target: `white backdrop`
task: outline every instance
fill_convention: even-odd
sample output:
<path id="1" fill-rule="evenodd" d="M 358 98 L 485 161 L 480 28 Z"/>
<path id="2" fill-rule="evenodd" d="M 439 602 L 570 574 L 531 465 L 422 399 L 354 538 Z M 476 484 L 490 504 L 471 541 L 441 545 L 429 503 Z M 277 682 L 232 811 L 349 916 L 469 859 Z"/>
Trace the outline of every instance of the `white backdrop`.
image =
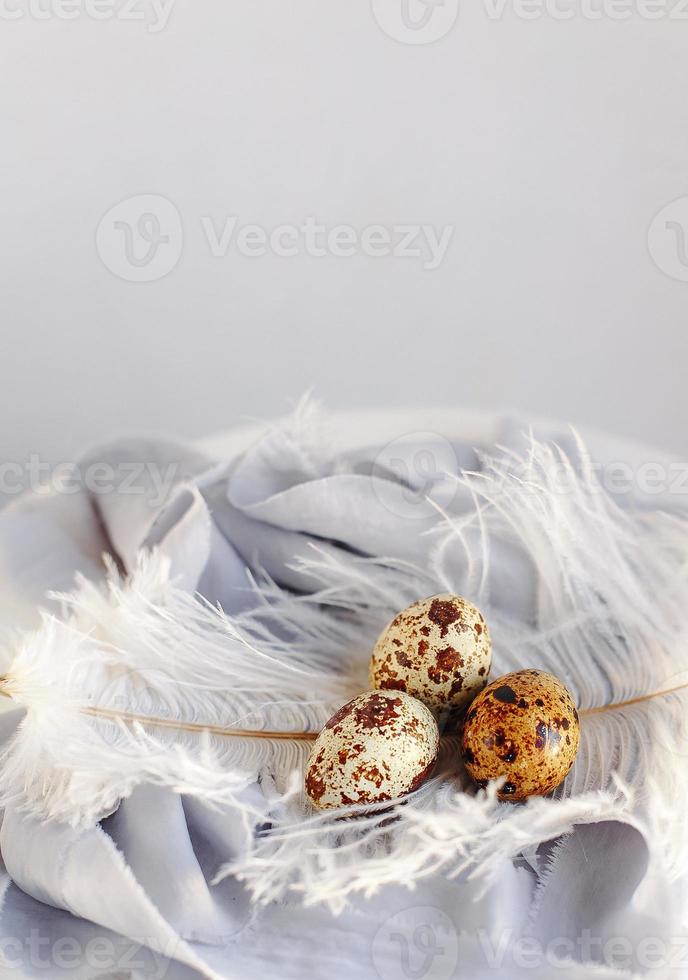
<path id="1" fill-rule="evenodd" d="M 688 405 L 684 391 L 688 330 L 688 12 L 675 0 L 470 0 L 457 12 L 451 0 L 433 9 L 413 0 L 360 0 L 338 4 L 321 0 L 2 0 L 0 7 L 2 150 L 0 393 L 4 459 L 23 460 L 32 452 L 56 461 L 115 433 L 153 430 L 190 437 L 227 427 L 241 418 L 280 413 L 309 386 L 333 408 L 431 403 L 521 410 L 603 427 L 688 453 Z"/>

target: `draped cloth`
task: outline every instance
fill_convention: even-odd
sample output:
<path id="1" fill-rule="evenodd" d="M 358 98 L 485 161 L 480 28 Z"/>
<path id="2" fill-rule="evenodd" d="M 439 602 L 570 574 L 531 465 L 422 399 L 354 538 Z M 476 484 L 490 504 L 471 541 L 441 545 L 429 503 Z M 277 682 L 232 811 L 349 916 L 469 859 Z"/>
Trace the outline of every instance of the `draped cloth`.
<path id="1" fill-rule="evenodd" d="M 428 876 L 409 891 L 401 879 L 368 898 L 355 897 L 340 915 L 294 896 L 256 908 L 244 884 L 232 876 L 212 885 L 218 867 L 240 851 L 246 828 L 222 811 L 159 787 L 141 785 L 98 825 L 81 831 L 11 810 L 4 812 L 0 840 L 4 867 L 0 951 L 16 976 L 286 978 L 489 977 L 499 968 L 509 977 L 621 978 L 638 974 L 688 976 L 687 927 L 676 907 L 681 881 L 670 895 L 657 890 L 645 840 L 633 827 L 611 821 L 585 826 L 514 861 L 505 861 L 487 893 L 468 876 Z M 105 575 L 101 555 L 110 554 L 127 571 L 141 548 L 158 547 L 170 560 L 176 580 L 232 614 L 244 612 L 255 600 L 249 577 L 266 575 L 281 588 L 305 594 L 317 587 L 304 561 L 312 551 L 388 556 L 423 565 L 439 508 L 459 514 L 473 504 L 446 475 L 482 467 L 482 451 L 507 452 L 527 444 L 524 420 L 484 418 L 456 412 L 377 414 L 330 418 L 314 432 L 308 410 L 302 409 L 287 427 L 244 427 L 195 447 L 160 439 L 126 440 L 90 452 L 81 463 L 82 473 L 94 462 L 137 474 L 134 490 L 81 488 L 75 494 L 29 494 L 0 513 L 0 633 L 9 651 L 15 630 L 34 626 L 39 608 L 51 608 L 50 591 L 71 589 L 77 572 L 96 582 Z M 647 489 L 636 475 L 648 459 L 673 466 L 667 456 L 591 433 L 586 442 L 601 468 L 624 465 L 628 483 L 608 487 L 623 507 L 685 511 L 685 498 L 667 487 Z M 514 618 L 530 623 L 537 614 L 538 586 L 522 557 L 507 550 L 491 563 L 493 603 Z M 553 440 L 576 456 L 575 436 L 564 426 L 537 424 L 537 436 Z M 22 716 L 11 708 L 0 715 L 0 738 L 5 745 Z"/>

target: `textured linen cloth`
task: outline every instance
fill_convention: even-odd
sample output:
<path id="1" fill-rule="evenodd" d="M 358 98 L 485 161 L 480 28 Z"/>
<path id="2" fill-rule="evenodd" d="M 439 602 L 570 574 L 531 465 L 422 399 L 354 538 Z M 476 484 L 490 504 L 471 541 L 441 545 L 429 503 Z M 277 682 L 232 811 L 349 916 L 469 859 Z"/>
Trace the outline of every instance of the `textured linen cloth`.
<path id="1" fill-rule="evenodd" d="M 401 881 L 368 899 L 355 899 L 341 916 L 291 900 L 255 909 L 243 885 L 232 877 L 212 886 L 217 868 L 239 850 L 246 829 L 226 814 L 163 789 L 142 785 L 97 827 L 82 832 L 10 811 L 4 813 L 0 841 L 5 869 L 0 945 L 10 976 L 293 978 L 491 977 L 500 968 L 507 977 L 621 977 L 649 971 L 654 975 L 688 976 L 688 956 L 674 930 L 667 936 L 643 838 L 634 828 L 613 822 L 584 827 L 519 862 L 506 862 L 493 887 L 483 895 L 469 877 L 429 877 L 411 892 Z M 27 496 L 0 514 L 0 636 L 35 623 L 38 608 L 52 605 L 47 591 L 70 589 L 78 572 L 96 581 L 105 575 L 100 555 L 110 552 L 125 569 L 132 567 L 138 549 L 157 546 L 171 559 L 173 571 L 185 588 L 221 604 L 228 613 L 244 611 L 256 598 L 247 585 L 247 573 L 265 572 L 284 588 L 308 593 L 317 585 L 295 560 L 318 549 L 422 561 L 437 511 L 420 494 L 431 480 L 442 504 L 458 514 L 472 503 L 442 486 L 442 470 L 480 470 L 480 449 L 523 447 L 525 426 L 521 420 L 478 419 L 446 412 L 395 418 L 389 415 L 330 420 L 328 465 L 280 428 L 220 439 L 203 451 L 162 440 L 126 440 L 89 454 L 83 462 L 104 461 L 114 469 L 137 462 L 172 476 L 168 492 L 160 497 L 151 484 L 141 492 Z M 511 614 L 528 621 L 535 615 L 536 585 L 519 555 L 506 553 L 492 565 L 492 594 Z M 599 464 L 627 463 L 635 474 L 640 463 L 666 457 L 596 436 L 587 441 Z M 618 496 L 624 507 L 684 508 L 686 498 L 642 491 L 633 480 Z M 576 452 L 573 436 L 566 427 L 539 427 L 538 434 Z M 22 714 L 13 709 L 0 716 L 2 743 L 10 737 Z M 649 937 L 662 941 L 662 956 L 638 955 L 638 944 Z M 556 851 L 557 874 L 547 875 Z"/>

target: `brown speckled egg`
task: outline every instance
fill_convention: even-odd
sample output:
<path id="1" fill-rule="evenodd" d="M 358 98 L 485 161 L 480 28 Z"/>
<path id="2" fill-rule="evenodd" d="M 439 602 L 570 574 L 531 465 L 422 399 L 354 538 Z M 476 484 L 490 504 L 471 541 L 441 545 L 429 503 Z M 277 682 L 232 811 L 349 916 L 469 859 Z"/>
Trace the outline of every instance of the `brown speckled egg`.
<path id="1" fill-rule="evenodd" d="M 479 785 L 485 786 L 489 780 L 503 776 L 507 778 L 499 793 L 500 798 L 518 802 L 532 795 L 545 795 L 557 787 L 564 779 L 574 763 L 579 744 L 579 718 L 572 696 L 562 682 L 552 675 L 542 671 L 530 669 L 510 673 L 493 682 L 474 700 L 466 717 L 462 738 L 462 751 L 466 768 Z"/>
<path id="2" fill-rule="evenodd" d="M 430 711 L 415 698 L 400 692 L 372 691 L 355 698 L 346 704 L 328 721 L 315 742 L 308 762 L 305 780 L 306 791 L 315 807 L 329 809 L 351 804 L 368 803 L 390 800 L 417 789 L 431 772 L 437 758 L 439 737 L 437 725 Z"/>
<path id="3" fill-rule="evenodd" d="M 369 668 L 370 685 L 375 688 L 406 691 L 437 712 L 447 708 L 464 709 L 486 685 L 491 661 L 491 643 L 489 630 L 480 611 L 467 599 L 451 594 L 440 594 L 415 602 L 397 615 L 382 632 L 375 645 Z"/>

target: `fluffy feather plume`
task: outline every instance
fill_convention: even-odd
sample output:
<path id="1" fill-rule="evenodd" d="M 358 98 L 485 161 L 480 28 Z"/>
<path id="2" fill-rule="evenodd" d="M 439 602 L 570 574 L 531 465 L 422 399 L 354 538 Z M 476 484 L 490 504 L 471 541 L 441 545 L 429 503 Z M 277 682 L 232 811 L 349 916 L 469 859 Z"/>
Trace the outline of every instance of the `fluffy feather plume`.
<path id="1" fill-rule="evenodd" d="M 175 587 L 169 578 L 167 561 L 155 555 L 141 554 L 136 571 L 126 582 L 112 565 L 106 591 L 84 580 L 75 595 L 63 596 L 64 619 L 45 615 L 41 629 L 25 637 L 2 689 L 28 711 L 2 758 L 2 803 L 78 826 L 90 825 L 108 813 L 141 782 L 153 782 L 221 804 L 233 804 L 238 793 L 269 764 L 269 770 L 287 774 L 300 763 L 306 747 L 298 742 L 265 738 L 222 738 L 213 733 L 213 728 L 288 731 L 318 730 L 337 704 L 344 685 L 336 661 L 327 662 L 321 655 L 308 657 L 266 633 L 257 614 L 253 636 L 212 607 Z M 305 692 L 317 690 L 313 700 Z"/>
<path id="2" fill-rule="evenodd" d="M 252 837 L 246 853 L 221 872 L 240 875 L 260 903 L 291 893 L 341 909 L 351 893 L 373 893 L 388 881 L 413 883 L 442 869 L 448 875 L 469 871 L 488 887 L 498 863 L 570 830 L 576 824 L 619 818 L 641 829 L 664 870 L 686 857 L 688 841 L 671 801 L 688 793 L 686 710 L 688 671 L 688 521 L 623 510 L 601 489 L 582 446 L 575 464 L 557 448 L 532 441 L 524 458 L 504 452 L 458 482 L 474 504 L 462 517 L 438 513 L 429 562 L 422 568 L 389 557 L 361 558 L 344 550 L 317 550 L 299 568 L 322 583 L 317 594 L 295 596 L 266 581 L 254 586 L 263 600 L 256 611 L 231 621 L 219 611 L 177 590 L 157 556 L 142 556 L 136 571 L 124 582 L 113 569 L 106 593 L 83 581 L 77 595 L 65 598 L 65 620 L 46 619 L 41 630 L 26 638 L 3 687 L 29 710 L 2 762 L 3 801 L 80 825 L 100 818 L 139 782 L 154 781 L 241 810 L 248 821 L 269 825 Z M 515 806 L 497 801 L 494 787 L 475 793 L 460 767 L 456 743 L 447 739 L 439 773 L 410 799 L 377 811 L 349 808 L 334 815 L 311 815 L 300 788 L 308 742 L 198 733 L 192 726 L 316 732 L 335 708 L 363 688 L 371 645 L 380 627 L 411 599 L 445 590 L 467 595 L 481 607 L 491 625 L 495 647 L 494 676 L 519 667 L 538 666 L 559 675 L 574 691 L 583 715 L 582 745 L 576 766 L 554 798 Z M 505 595 L 501 561 L 508 552 L 534 583 L 531 615 L 526 621 L 492 599 L 496 581 Z M 267 795 L 261 813 L 242 803 L 241 789 L 259 777 Z M 151 715 L 169 725 L 144 723 Z"/>

